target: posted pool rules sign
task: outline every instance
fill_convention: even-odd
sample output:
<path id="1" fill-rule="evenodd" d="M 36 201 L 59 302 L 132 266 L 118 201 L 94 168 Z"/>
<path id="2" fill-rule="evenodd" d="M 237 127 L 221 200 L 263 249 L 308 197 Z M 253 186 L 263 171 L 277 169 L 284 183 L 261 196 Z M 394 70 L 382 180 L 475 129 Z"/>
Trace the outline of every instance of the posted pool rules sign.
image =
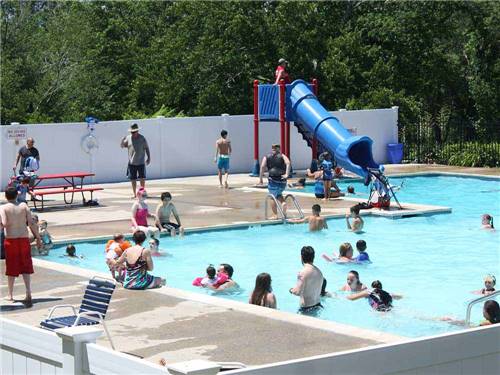
<path id="1" fill-rule="evenodd" d="M 18 127 L 14 128 L 8 128 L 5 135 L 8 140 L 19 140 L 26 139 L 27 137 L 27 129 L 24 127 Z"/>

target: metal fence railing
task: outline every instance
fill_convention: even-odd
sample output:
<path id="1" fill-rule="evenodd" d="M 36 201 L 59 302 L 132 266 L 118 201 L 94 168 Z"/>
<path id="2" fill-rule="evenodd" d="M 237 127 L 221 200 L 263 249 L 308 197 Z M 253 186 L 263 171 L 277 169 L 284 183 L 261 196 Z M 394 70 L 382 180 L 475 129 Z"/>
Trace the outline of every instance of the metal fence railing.
<path id="1" fill-rule="evenodd" d="M 413 124 L 399 127 L 399 141 L 404 144 L 404 152 L 403 161 L 407 163 L 433 163 L 462 166 L 485 167 L 500 167 L 500 123 L 493 123 L 476 127 L 468 122 L 456 122 L 443 126 L 424 121 Z"/>

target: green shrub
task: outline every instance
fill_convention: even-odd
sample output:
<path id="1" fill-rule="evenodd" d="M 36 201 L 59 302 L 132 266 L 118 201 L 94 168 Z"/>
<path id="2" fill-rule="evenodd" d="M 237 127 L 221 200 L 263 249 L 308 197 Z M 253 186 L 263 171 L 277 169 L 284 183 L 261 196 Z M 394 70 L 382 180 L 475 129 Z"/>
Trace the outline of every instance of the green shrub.
<path id="1" fill-rule="evenodd" d="M 500 143 L 491 143 L 469 142 L 459 144 L 449 144 L 443 147 L 438 153 L 437 158 L 439 163 L 458 166 L 471 167 L 500 167 Z"/>

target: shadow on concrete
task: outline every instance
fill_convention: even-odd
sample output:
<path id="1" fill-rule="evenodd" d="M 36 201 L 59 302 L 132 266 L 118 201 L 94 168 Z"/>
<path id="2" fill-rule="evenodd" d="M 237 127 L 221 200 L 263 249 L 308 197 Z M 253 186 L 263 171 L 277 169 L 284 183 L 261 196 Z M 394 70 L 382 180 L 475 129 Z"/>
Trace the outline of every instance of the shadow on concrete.
<path id="1" fill-rule="evenodd" d="M 25 309 L 31 308 L 34 305 L 38 303 L 43 303 L 63 300 L 63 298 L 33 298 L 30 306 L 24 303 L 24 300 L 14 300 L 13 303 L 8 304 L 0 305 L 0 312 L 7 312 Z"/>

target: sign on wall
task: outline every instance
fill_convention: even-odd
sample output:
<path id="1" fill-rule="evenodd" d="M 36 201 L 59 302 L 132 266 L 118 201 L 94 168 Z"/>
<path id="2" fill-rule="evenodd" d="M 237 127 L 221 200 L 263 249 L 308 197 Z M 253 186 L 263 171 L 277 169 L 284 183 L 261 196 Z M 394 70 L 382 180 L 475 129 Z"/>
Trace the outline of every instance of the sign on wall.
<path id="1" fill-rule="evenodd" d="M 5 135 L 8 140 L 12 140 L 16 141 L 23 140 L 27 138 L 27 129 L 24 127 L 15 128 L 11 128 L 9 127 L 5 133 Z"/>

